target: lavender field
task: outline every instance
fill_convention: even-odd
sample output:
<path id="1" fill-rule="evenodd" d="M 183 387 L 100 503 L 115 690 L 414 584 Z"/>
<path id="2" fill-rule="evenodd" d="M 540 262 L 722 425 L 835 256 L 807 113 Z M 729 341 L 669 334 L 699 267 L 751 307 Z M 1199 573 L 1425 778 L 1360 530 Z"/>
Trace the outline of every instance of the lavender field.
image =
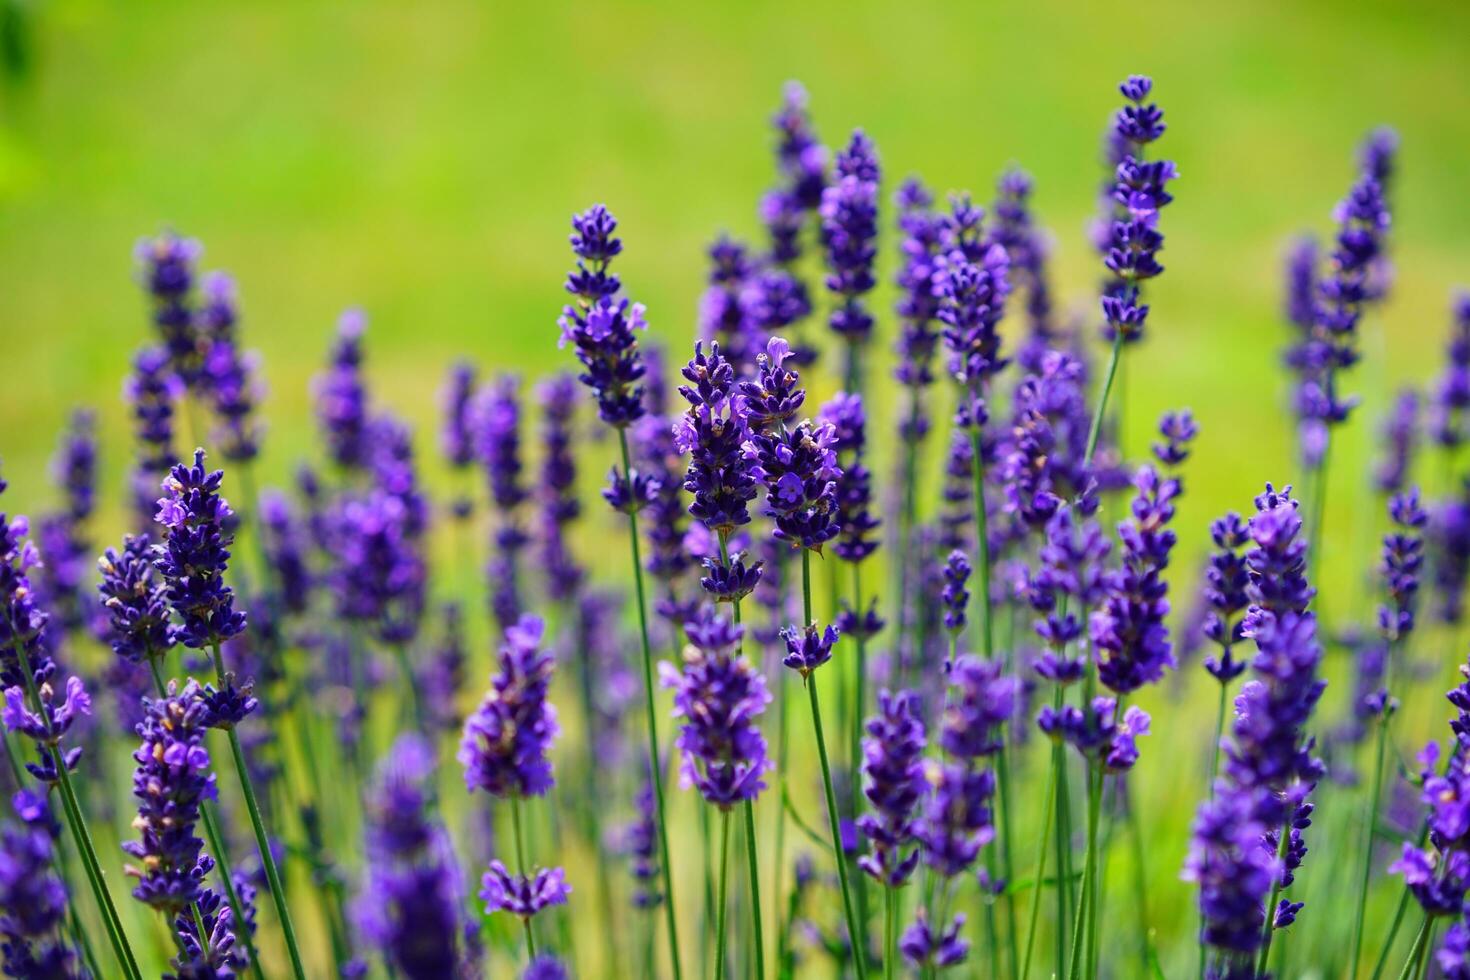
<path id="1" fill-rule="evenodd" d="M 544 95 L 487 109 L 501 130 L 465 135 L 468 95 L 368 83 L 356 117 L 333 89 L 268 81 L 252 114 L 245 66 L 283 58 L 266 17 L 221 19 L 243 56 L 223 69 L 182 51 L 163 98 L 214 72 L 239 144 L 180 143 L 161 174 L 133 138 L 190 130 L 154 120 L 122 140 L 105 91 L 88 119 L 49 120 L 79 81 L 137 77 L 87 25 L 87 7 L 62 4 L 0 19 L 10 46 L 0 153 L 0 247 L 15 308 L 0 331 L 11 368 L 0 393 L 1 966 L 20 978 L 917 977 L 1470 977 L 1470 634 L 1464 629 L 1470 556 L 1470 251 L 1468 77 L 1425 20 L 1394 22 L 1373 55 L 1366 7 L 1291 65 L 1265 40 L 1230 48 L 1313 82 L 1273 103 L 1221 65 L 1157 48 L 1076 63 L 1064 87 L 972 99 L 975 118 L 949 146 L 932 106 L 882 94 L 831 47 L 754 66 L 752 27 L 701 14 L 661 24 L 755 86 L 718 101 L 671 95 L 692 59 L 631 64 L 646 13 L 633 10 L 608 93 L 590 71 L 530 66 L 550 21 L 437 13 L 391 44 L 391 19 L 298 14 L 350 31 L 324 65 L 357 51 L 392 77 L 431 51 L 462 72 L 482 30 L 509 60 L 483 71 L 547 81 Z M 1398 70 L 1381 82 L 1324 83 L 1343 41 Z M 698 154 L 702 171 L 666 182 L 655 157 Z M 582 94 L 593 108 L 623 98 L 632 116 L 558 115 Z M 836 30 L 875 46 L 884 24 L 855 18 Z M 132 26 L 144 61 L 161 35 Z M 1204 52 L 1205 21 L 1180 35 Z"/>

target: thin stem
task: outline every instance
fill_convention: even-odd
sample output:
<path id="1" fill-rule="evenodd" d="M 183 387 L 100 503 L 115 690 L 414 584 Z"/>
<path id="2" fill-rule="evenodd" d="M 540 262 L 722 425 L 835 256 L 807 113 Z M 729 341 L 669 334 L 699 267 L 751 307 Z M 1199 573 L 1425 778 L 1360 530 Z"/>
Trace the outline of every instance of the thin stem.
<path id="1" fill-rule="evenodd" d="M 517 864 L 517 874 L 525 878 L 528 873 L 528 866 L 525 854 L 525 848 L 521 817 L 520 798 L 516 796 L 511 796 L 511 809 L 514 847 Z M 528 962 L 536 958 L 536 947 L 530 916 L 525 916 L 522 920 L 527 947 Z"/>
<path id="2" fill-rule="evenodd" d="M 1100 787 L 1090 767 L 1087 773 L 1088 804 L 1087 821 L 1087 845 L 1084 860 L 1081 896 L 1073 929 L 1069 976 L 1075 979 L 1081 976 L 1084 957 L 1090 958 L 1090 953 L 1084 948 L 1084 939 L 1087 935 L 1094 902 L 1097 855 L 1097 833 L 1100 809 Z"/>
<path id="3" fill-rule="evenodd" d="M 1049 768 L 1043 813 L 1043 824 L 1039 839 L 1032 883 L 1033 891 L 1026 942 L 1019 974 L 1023 978 L 1030 976 L 1030 967 L 1039 918 L 1046 864 L 1052 830 L 1057 792 L 1058 768 L 1055 764 Z"/>
<path id="4" fill-rule="evenodd" d="M 681 980 L 682 974 L 679 955 L 675 907 L 667 834 L 663 773 L 660 756 L 655 703 L 651 645 L 649 636 L 637 514 L 631 507 L 628 511 L 631 556 L 635 586 L 641 645 L 646 716 L 650 757 L 658 824 L 658 835 L 664 891 L 664 907 L 671 964 L 675 980 Z M 625 478 L 632 479 L 631 462 L 626 430 L 620 426 L 617 430 Z"/>
<path id="5" fill-rule="evenodd" d="M 884 890 L 885 900 L 884 931 L 884 953 L 883 958 L 885 980 L 895 980 L 897 973 L 896 939 L 897 911 L 897 889 L 892 885 L 887 885 Z"/>
<path id="6" fill-rule="evenodd" d="M 1411 980 L 1418 976 L 1428 947 L 1428 939 L 1432 924 L 1432 917 L 1426 914 L 1422 925 L 1415 938 L 1404 966 L 1399 975 L 1399 980 Z"/>
<path id="7" fill-rule="evenodd" d="M 729 847 L 729 808 L 720 808 L 720 850 L 717 916 L 717 937 L 715 974 L 716 980 L 723 980 L 726 974 L 727 946 L 728 881 Z"/>
<path id="8" fill-rule="evenodd" d="M 843 908 L 853 954 L 853 963 L 858 980 L 866 980 L 867 946 L 865 936 L 858 928 L 849 887 L 847 869 L 841 843 L 840 821 L 824 734 L 816 682 L 817 674 L 814 670 L 805 677 L 823 779 L 823 787 L 829 820 L 832 846 L 843 900 Z M 803 591 L 805 611 L 810 624 L 811 607 L 810 588 L 810 549 L 802 549 Z"/>
<path id="9" fill-rule="evenodd" d="M 765 975 L 764 970 L 765 962 L 761 898 L 759 884 L 757 842 L 756 838 L 753 801 L 747 800 L 743 803 L 749 884 L 751 895 L 754 947 L 755 975 L 759 978 Z"/>
<path id="10" fill-rule="evenodd" d="M 261 864 L 265 871 L 271 896 L 287 948 L 294 976 L 299 980 L 305 980 L 305 973 L 281 878 L 274 859 L 253 784 L 244 755 L 237 728 L 232 726 L 226 730 L 237 774 L 253 829 Z M 227 684 L 220 644 L 217 639 L 210 643 L 217 679 L 222 689 Z"/>
<path id="11" fill-rule="evenodd" d="M 1147 886 L 1147 876 L 1145 866 L 1145 850 L 1140 816 L 1131 797 L 1130 787 L 1124 775 L 1120 780 L 1120 788 L 1122 792 L 1127 826 L 1132 841 L 1133 855 L 1133 882 L 1135 911 L 1138 917 L 1140 960 L 1141 973 L 1147 973 L 1152 952 L 1149 936 L 1149 924 Z"/>
<path id="12" fill-rule="evenodd" d="M 1308 517 L 1310 524 L 1310 531 L 1308 541 L 1308 580 L 1315 583 L 1320 581 L 1318 575 L 1323 547 L 1322 535 L 1324 526 L 1331 443 L 1331 426 L 1325 430 L 1322 456 L 1316 468 L 1312 486 L 1313 502 Z"/>
<path id="13" fill-rule="evenodd" d="M 1083 463 L 1084 470 L 1090 467 L 1099 439 L 1108 401 L 1117 373 L 1122 347 L 1122 333 L 1115 331 L 1103 384 L 1090 426 Z"/>
<path id="14" fill-rule="evenodd" d="M 214 811 L 216 803 L 206 799 L 201 802 L 200 814 L 209 846 L 219 871 L 219 876 L 236 923 L 243 923 L 247 921 L 233 878 L 231 862 L 225 849 L 223 836 L 219 831 Z M 259 980 L 264 980 L 251 929 L 242 929 L 239 936 L 245 948 L 252 974 Z M 167 688 L 161 672 L 160 658 L 150 648 L 146 658 L 158 697 L 163 699 L 168 696 Z"/>
<path id="15" fill-rule="evenodd" d="M 141 980 L 141 974 L 107 886 L 96 855 L 96 851 L 75 793 L 63 754 L 52 733 L 50 717 L 44 709 L 24 645 L 20 640 L 13 640 L 11 646 L 17 658 L 27 696 L 36 715 L 42 719 L 48 735 L 47 745 L 57 776 L 66 820 L 83 862 L 85 872 L 98 905 L 116 957 L 130 980 Z M 11 636 L 19 636 L 12 623 Z"/>
<path id="16" fill-rule="evenodd" d="M 1387 704 L 1379 721 L 1376 737 L 1375 760 L 1369 805 L 1369 815 L 1364 834 L 1363 860 L 1354 925 L 1350 977 L 1357 977 L 1360 960 L 1367 896 L 1371 876 L 1374 839 L 1380 804 L 1382 780 L 1391 714 Z"/>
<path id="17" fill-rule="evenodd" d="M 1282 887 L 1280 875 L 1275 874 L 1268 902 L 1265 907 L 1265 920 L 1262 939 L 1255 972 L 1259 975 L 1265 975 L 1274 932 L 1274 919 L 1277 903 Z M 1279 838 L 1277 852 L 1277 864 L 1284 868 L 1290 837 L 1292 819 L 1289 814 L 1279 831 Z"/>

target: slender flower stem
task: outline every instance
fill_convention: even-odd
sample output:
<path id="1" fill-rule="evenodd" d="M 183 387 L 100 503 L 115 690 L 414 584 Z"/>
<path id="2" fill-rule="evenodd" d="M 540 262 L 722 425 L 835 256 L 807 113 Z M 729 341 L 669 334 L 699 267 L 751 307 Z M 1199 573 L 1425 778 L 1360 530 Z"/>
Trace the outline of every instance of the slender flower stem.
<path id="1" fill-rule="evenodd" d="M 514 844 L 517 863 L 517 873 L 524 878 L 528 873 L 528 865 L 526 857 L 521 818 L 520 800 L 519 796 L 511 796 L 511 809 Z M 536 958 L 536 947 L 530 916 L 522 918 L 527 947 L 527 956 L 528 962 Z"/>
<path id="2" fill-rule="evenodd" d="M 720 851 L 717 917 L 717 935 L 715 976 L 717 980 L 723 980 L 726 974 L 727 946 L 727 936 L 729 840 L 729 810 L 723 807 L 720 811 Z"/>
<path id="3" fill-rule="evenodd" d="M 1115 332 L 1098 404 L 1094 412 L 1089 431 L 1083 463 L 1083 469 L 1090 467 L 1099 440 L 1109 398 L 1117 374 L 1122 347 L 1122 336 L 1120 332 Z"/>
<path id="4" fill-rule="evenodd" d="M 1147 877 L 1145 865 L 1145 850 L 1140 816 L 1132 800 L 1129 785 L 1124 775 L 1119 781 L 1122 793 L 1127 827 L 1132 841 L 1133 857 L 1133 882 L 1135 912 L 1138 918 L 1140 962 L 1140 973 L 1147 973 L 1152 953 L 1150 939 L 1147 888 Z"/>
<path id="5" fill-rule="evenodd" d="M 1374 770 L 1371 785 L 1368 820 L 1365 828 L 1363 862 L 1354 923 L 1352 956 L 1349 976 L 1354 977 L 1358 975 L 1368 888 L 1371 880 L 1373 847 L 1381 797 L 1382 780 L 1391 714 L 1386 704 L 1377 727 Z"/>
<path id="6" fill-rule="evenodd" d="M 1033 889 L 1026 943 L 1019 973 L 1020 977 L 1028 977 L 1040 913 L 1041 898 L 1044 891 L 1043 882 L 1046 869 L 1046 860 L 1052 832 L 1057 792 L 1058 766 L 1049 767 L 1043 812 L 1043 824 L 1039 838 L 1032 884 Z"/>
<path id="7" fill-rule="evenodd" d="M 618 963 L 617 923 L 614 914 L 611 887 L 612 877 L 609 871 L 606 846 L 597 828 L 597 806 L 602 797 L 600 786 L 600 768 L 597 763 L 597 732 L 594 723 L 594 697 L 590 658 L 583 656 L 577 658 L 577 673 L 583 720 L 585 761 L 583 776 L 584 805 L 580 809 L 583 838 L 594 851 L 598 869 L 597 891 L 601 929 L 605 945 L 604 954 L 608 972 L 616 974 Z M 570 624 L 576 624 L 580 614 L 568 601 L 561 604 L 562 617 Z"/>
<path id="8" fill-rule="evenodd" d="M 1274 876 L 1268 902 L 1265 907 L 1265 920 L 1262 940 L 1256 966 L 1257 975 L 1265 975 L 1274 932 L 1274 919 L 1277 903 L 1282 887 L 1280 874 Z M 1290 838 L 1291 824 L 1291 817 L 1289 814 L 1279 831 L 1279 838 L 1277 852 L 1277 865 L 1284 867 Z"/>
<path id="9" fill-rule="evenodd" d="M 666 825 L 666 812 L 655 703 L 651 645 L 649 638 L 646 603 L 637 514 L 630 508 L 628 512 L 631 557 L 634 575 L 641 644 L 646 716 L 652 776 L 657 814 L 658 834 L 664 890 L 664 906 L 671 966 L 675 980 L 681 980 L 682 974 L 680 963 L 674 898 Z M 631 461 L 626 429 L 619 426 L 617 430 L 625 478 L 632 479 Z"/>
<path id="10" fill-rule="evenodd" d="M 236 923 L 243 923 L 247 920 L 233 880 L 232 863 L 225 849 L 223 836 L 220 832 L 215 814 L 216 802 L 209 800 L 201 800 L 200 814 L 207 841 L 216 864 L 226 897 Z M 264 980 L 253 936 L 249 929 L 241 929 L 239 937 L 245 948 L 253 976 L 260 980 Z M 158 657 L 151 652 L 146 656 L 158 698 L 168 697 Z"/>
<path id="11" fill-rule="evenodd" d="M 1308 540 L 1308 582 L 1319 583 L 1318 572 L 1319 572 L 1323 541 L 1322 537 L 1325 514 L 1331 443 L 1331 428 L 1327 427 L 1321 460 L 1315 469 L 1312 487 L 1313 501 L 1308 517 L 1310 528 Z"/>
<path id="12" fill-rule="evenodd" d="M 64 756 L 53 740 L 47 747 L 56 771 L 66 820 L 81 857 L 91 889 L 98 904 L 109 939 L 119 963 L 130 980 L 141 980 L 141 974 L 107 886 L 96 852 L 67 769 Z M 12 648 L 17 657 L 27 696 L 34 711 L 44 722 L 49 735 L 51 722 L 43 707 L 24 645 L 13 641 Z M 12 636 L 19 635 L 12 625 Z"/>
<path id="13" fill-rule="evenodd" d="M 1080 900 L 1073 929 L 1069 976 L 1074 979 L 1082 976 L 1084 957 L 1090 959 L 1090 953 L 1084 948 L 1084 939 L 1089 931 L 1089 922 L 1093 910 L 1097 869 L 1097 834 L 1100 811 L 1100 780 L 1095 777 L 1092 766 L 1087 770 L 1088 798 L 1087 827 L 1087 848 L 1085 852 Z"/>
<path id="14" fill-rule="evenodd" d="M 975 566 L 978 580 L 973 599 L 978 608 L 981 633 L 981 651 L 987 660 L 994 658 L 993 621 L 990 590 L 991 577 L 987 511 L 985 501 L 985 469 L 982 434 L 978 423 L 973 426 L 971 434 L 973 485 L 973 500 L 976 522 L 976 557 Z M 1002 879 L 1008 883 L 1013 880 L 1012 842 L 1008 752 L 1007 744 L 1003 744 L 996 756 L 996 764 L 1000 809 L 1000 849 Z M 1014 893 L 1007 888 L 1005 895 L 1010 976 L 1015 978 L 1018 960 L 1018 950 Z"/>
<path id="15" fill-rule="evenodd" d="M 1426 914 L 1422 925 L 1415 938 L 1404 966 L 1399 975 L 1399 980 L 1412 980 L 1419 975 L 1428 946 L 1428 940 L 1433 921 L 1432 917 Z"/>
<path id="16" fill-rule="evenodd" d="M 846 863 L 842 848 L 839 815 L 824 734 L 816 682 L 817 672 L 813 671 L 805 677 L 821 768 L 834 857 L 843 899 L 843 908 L 852 948 L 854 967 L 858 980 L 866 980 L 867 945 L 865 936 L 859 929 L 850 892 Z M 809 625 L 811 620 L 810 549 L 802 549 L 802 561 L 804 612 Z"/>
<path id="17" fill-rule="evenodd" d="M 885 980 L 895 980 L 897 973 L 897 955 L 896 944 L 898 895 L 896 887 L 887 884 L 884 891 L 885 899 L 884 932 L 884 970 Z"/>
<path id="18" fill-rule="evenodd" d="M 850 774 L 851 819 L 856 826 L 863 800 L 860 779 L 862 756 L 861 743 L 866 703 L 867 661 L 867 638 L 865 632 L 859 630 L 856 636 L 856 657 L 854 687 L 854 700 L 851 713 L 851 745 Z M 855 852 L 852 862 L 851 874 L 855 880 L 855 886 L 858 916 L 865 932 L 870 920 L 866 876 L 861 873 Z M 855 616 L 862 617 L 863 601 L 861 563 L 853 562 L 852 567 L 853 593 L 853 609 Z"/>
<path id="19" fill-rule="evenodd" d="M 274 859 L 237 729 L 233 726 L 227 729 L 228 740 L 253 830 L 262 866 L 265 871 L 268 884 L 291 962 L 294 976 L 299 980 L 305 980 L 305 973 L 281 878 Z M 210 643 L 217 679 L 222 688 L 227 684 L 220 644 L 217 639 Z"/>

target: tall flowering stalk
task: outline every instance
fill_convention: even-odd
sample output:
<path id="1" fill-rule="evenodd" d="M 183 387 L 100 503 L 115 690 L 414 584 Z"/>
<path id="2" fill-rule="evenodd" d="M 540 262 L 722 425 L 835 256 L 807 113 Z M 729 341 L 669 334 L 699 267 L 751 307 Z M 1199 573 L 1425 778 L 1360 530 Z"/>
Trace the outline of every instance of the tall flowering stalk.
<path id="1" fill-rule="evenodd" d="M 64 932 L 70 897 L 61 878 L 56 875 L 57 853 L 54 837 L 58 832 L 45 799 L 29 791 L 19 792 L 14 803 L 18 821 L 7 821 L 0 833 L 0 921 L 0 967 L 7 976 L 81 980 L 94 974 L 83 968 L 78 950 Z"/>
<path id="2" fill-rule="evenodd" d="M 1394 529 L 1384 537 L 1381 571 L 1385 599 L 1378 612 L 1378 626 L 1385 650 L 1380 689 L 1367 693 L 1364 706 L 1378 721 L 1367 821 L 1365 825 L 1362 868 L 1354 924 L 1350 975 L 1356 975 L 1361 952 L 1368 889 L 1371 878 L 1373 849 L 1382 791 L 1382 781 L 1391 720 L 1397 706 L 1390 687 L 1395 656 L 1403 656 L 1406 641 L 1414 629 L 1424 548 L 1423 533 L 1429 518 L 1421 505 L 1417 488 L 1413 488 L 1390 499 L 1388 510 Z M 1465 855 L 1466 874 L 1470 876 L 1470 855 Z"/>
<path id="3" fill-rule="evenodd" d="M 860 979 L 866 976 L 867 942 L 856 917 L 849 888 L 847 864 L 842 851 L 840 820 L 823 727 L 815 671 L 829 660 L 839 632 L 831 626 L 822 631 L 812 617 L 810 556 L 840 534 L 836 488 L 841 473 L 833 446 L 837 435 L 831 423 L 806 419 L 790 424 L 806 398 L 797 372 L 785 364 L 792 354 L 786 340 L 773 337 L 757 360 L 757 377 L 740 385 L 748 408 L 749 435 L 742 452 L 754 463 L 751 473 L 766 489 L 766 515 L 773 519 L 775 539 L 801 551 L 804 623 L 781 631 L 788 652 L 782 663 L 800 674 L 807 690 L 821 766 L 833 851 L 842 892 L 844 913 L 854 955 L 854 967 Z"/>
<path id="4" fill-rule="evenodd" d="M 750 661 L 737 653 L 745 629 L 705 607 L 684 628 L 690 642 L 680 669 L 666 662 L 660 666 L 663 685 L 674 690 L 674 717 L 684 720 L 675 743 L 682 753 L 681 785 L 694 788 L 720 812 L 720 874 L 717 903 L 718 919 L 717 931 L 716 978 L 723 977 L 726 966 L 729 814 L 731 807 L 750 804 L 765 789 L 765 774 L 774 767 L 768 757 L 766 742 L 759 728 L 759 717 L 771 699 L 763 678 Z M 759 888 L 752 863 L 751 885 Z M 761 911 L 757 902 L 752 912 L 758 920 Z M 747 832 L 754 829 L 747 809 Z"/>
<path id="5" fill-rule="evenodd" d="M 706 574 L 701 580 L 702 589 L 717 603 L 730 602 L 736 631 L 733 646 L 742 653 L 741 602 L 755 590 L 762 576 L 764 562 L 746 564 L 744 555 L 730 553 L 731 533 L 750 522 L 748 505 L 759 493 L 754 469 L 743 448 L 749 434 L 745 397 L 738 391 L 732 364 L 722 355 L 718 342 L 712 342 L 708 357 L 698 343 L 693 357 L 681 372 L 686 382 L 678 389 L 690 407 L 675 427 L 675 446 L 690 455 L 690 464 L 682 486 L 693 495 L 688 512 L 703 524 L 718 540 L 719 554 L 705 559 Z M 758 975 L 764 972 L 764 929 L 760 899 L 757 847 L 752 794 L 743 798 L 749 882 L 752 900 L 755 954 Z M 713 637 L 709 622 L 701 622 L 701 636 Z M 687 623 L 684 631 L 697 643 Z M 725 967 L 722 956 L 717 968 Z"/>
<path id="6" fill-rule="evenodd" d="M 167 352 L 163 347 L 145 347 L 134 357 L 133 370 L 124 385 L 124 399 L 129 404 L 134 421 L 135 445 L 135 463 L 130 475 L 131 502 L 135 512 L 136 528 L 144 532 L 152 527 L 154 506 L 158 484 L 177 459 L 173 446 L 174 417 L 176 405 L 182 393 L 182 383 L 171 370 Z"/>
<path id="7" fill-rule="evenodd" d="M 818 210 L 828 275 L 824 283 L 837 302 L 829 318 L 830 330 L 844 341 L 846 352 L 844 387 L 849 394 L 862 392 L 862 355 L 871 338 L 875 320 L 862 299 L 876 284 L 874 269 L 877 251 L 879 164 L 873 142 L 860 130 L 856 130 L 847 148 L 836 156 L 834 181 L 824 189 Z"/>
<path id="8" fill-rule="evenodd" d="M 493 552 L 487 570 L 490 586 L 491 609 L 502 631 L 514 624 L 523 612 L 520 578 L 520 555 L 530 540 L 520 524 L 520 508 L 529 496 L 522 481 L 519 383 L 513 376 L 503 375 L 481 390 L 475 401 L 475 426 L 480 460 L 488 480 L 490 499 L 496 513 L 496 523 L 492 540 Z"/>
<path id="9" fill-rule="evenodd" d="M 229 529 L 233 513 L 220 492 L 224 471 L 206 471 L 204 450 L 195 450 L 193 465 L 177 464 L 163 485 L 164 496 L 158 502 L 157 522 L 167 529 L 165 541 L 156 548 L 155 565 L 167 584 L 167 598 L 177 618 L 175 637 L 186 648 L 209 650 L 215 669 L 218 690 L 211 692 L 211 726 L 225 729 L 255 838 L 295 976 L 303 980 L 305 975 L 290 912 L 238 731 L 238 724 L 256 706 L 248 687 L 237 688 L 234 675 L 226 670 L 221 646 L 224 641 L 245 631 L 245 614 L 234 609 L 234 593 L 224 581 L 234 534 Z"/>
<path id="10" fill-rule="evenodd" d="M 1109 139 L 1118 156 L 1111 192 L 1113 215 L 1105 237 L 1104 262 L 1112 277 L 1102 290 L 1101 307 L 1105 320 L 1104 337 L 1111 341 L 1111 350 L 1088 437 L 1084 466 L 1091 464 L 1124 345 L 1142 340 L 1150 307 L 1142 302 L 1142 283 L 1164 271 L 1156 258 L 1165 240 L 1157 225 L 1161 209 L 1173 200 L 1166 186 L 1179 175 L 1171 160 L 1145 161 L 1145 152 L 1165 131 L 1162 109 L 1148 100 L 1152 89 L 1152 79 L 1134 74 L 1119 85 L 1119 91 L 1129 102 L 1116 113 Z"/>
<path id="11" fill-rule="evenodd" d="M 531 918 L 550 905 L 565 904 L 570 891 L 561 868 L 530 870 L 521 820 L 521 801 L 528 797 L 545 795 L 554 784 L 553 768 L 547 752 L 560 730 L 548 692 L 555 661 L 541 650 L 544 625 L 540 618 L 527 614 L 506 631 L 498 670 L 484 699 L 466 721 L 457 758 L 464 767 L 467 788 L 510 801 L 517 867 L 513 875 L 500 860 L 492 860 L 482 880 L 481 896 L 490 911 L 504 910 L 522 919 L 529 961 L 537 955 Z"/>
<path id="12" fill-rule="evenodd" d="M 918 863 L 920 851 L 916 844 L 914 812 L 928 790 L 923 763 L 925 733 L 917 696 L 904 690 L 894 695 L 885 689 L 878 696 L 878 713 L 867 721 L 863 750 L 864 793 L 874 811 L 859 818 L 857 827 L 873 844 L 872 852 L 859 860 L 862 870 L 884 886 L 885 896 L 883 963 L 886 979 L 891 980 L 897 974 L 897 944 L 898 892 L 909 880 Z"/>
<path id="13" fill-rule="evenodd" d="M 603 205 L 596 205 L 573 217 L 571 243 L 578 265 L 566 278 L 565 287 L 573 299 L 560 318 L 562 346 L 571 343 L 583 369 L 577 378 L 595 394 L 600 418 L 617 432 L 623 469 L 614 468 L 609 501 L 627 515 L 641 639 L 648 746 L 656 799 L 670 961 L 676 980 L 682 977 L 669 855 L 654 690 L 653 669 L 637 514 L 649 501 L 651 488 L 648 478 L 633 469 L 626 428 L 645 414 L 642 380 L 645 374 L 636 333 L 646 328 L 643 306 L 618 297 L 622 285 L 617 275 L 608 271 L 611 262 L 622 250 L 622 241 L 615 236 L 617 221 Z"/>
<path id="14" fill-rule="evenodd" d="M 440 435 L 440 449 L 460 484 L 450 506 L 452 516 L 461 524 L 467 521 L 473 512 L 473 497 L 463 485 L 468 481 L 469 471 L 476 458 L 472 409 L 477 376 L 474 366 L 467 361 L 460 361 L 451 366 L 440 392 L 441 426 Z"/>
<path id="15" fill-rule="evenodd" d="M 139 969 L 108 889 L 71 778 L 81 755 L 81 747 L 63 748 L 64 736 L 78 717 L 90 713 L 91 700 L 78 677 L 67 678 L 64 698 L 59 702 L 53 679 L 58 671 L 45 638 L 48 615 L 38 607 L 28 574 L 41 560 L 34 544 L 26 538 L 30 527 L 24 517 L 9 518 L 0 512 L 0 684 L 4 689 L 3 723 L 8 730 L 19 733 L 35 744 L 40 760 L 25 767 L 39 781 L 58 789 L 68 828 L 76 846 L 120 969 L 131 980 L 141 980 Z M 0 477 L 0 494 L 7 486 Z"/>

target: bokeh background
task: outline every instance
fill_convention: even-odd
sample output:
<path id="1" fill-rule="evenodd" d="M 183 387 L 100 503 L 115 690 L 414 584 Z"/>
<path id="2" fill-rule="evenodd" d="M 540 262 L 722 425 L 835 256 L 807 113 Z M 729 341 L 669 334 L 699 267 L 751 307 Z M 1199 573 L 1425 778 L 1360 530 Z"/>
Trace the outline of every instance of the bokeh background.
<path id="1" fill-rule="evenodd" d="M 755 200 L 774 178 L 768 119 L 788 78 L 806 82 L 819 134 L 835 144 L 861 124 L 878 143 L 889 191 L 907 174 L 988 200 L 1000 170 L 1017 163 L 1035 176 L 1038 219 L 1050 230 L 1058 305 L 1091 317 L 1100 268 L 1085 236 L 1100 177 L 1098 145 L 1122 75 L 1152 73 L 1170 127 L 1161 148 L 1183 172 L 1165 219 L 1167 272 L 1151 290 L 1151 337 L 1128 356 L 1124 442 L 1139 453 L 1160 410 L 1189 405 L 1203 426 L 1181 513 L 1176 590 L 1192 591 L 1207 520 L 1228 508 L 1243 509 L 1266 478 L 1289 483 L 1295 471 L 1282 372 L 1281 253 L 1294 233 L 1331 231 L 1330 210 L 1352 179 L 1357 142 L 1376 124 L 1391 124 L 1403 140 L 1392 194 L 1395 283 L 1390 302 L 1365 325 L 1364 358 L 1348 384 L 1365 399 L 1334 457 L 1324 603 L 1342 621 L 1368 613 L 1360 589 L 1381 520 L 1366 481 L 1376 423 L 1398 384 L 1427 382 L 1440 367 L 1452 287 L 1470 284 L 1470 6 L 1463 3 L 1058 3 L 618 3 L 169 3 L 3 0 L 6 77 L 0 95 L 0 440 L 10 510 L 40 510 L 54 499 L 45 464 L 67 412 L 80 403 L 101 410 L 106 486 L 120 491 L 129 442 L 119 392 L 130 354 L 150 333 L 130 254 L 136 238 L 170 226 L 205 242 L 205 267 L 231 270 L 241 285 L 248 345 L 263 353 L 269 389 L 264 479 L 279 482 L 312 446 L 309 387 L 340 309 L 361 304 L 370 316 L 368 373 L 376 396 L 417 425 L 429 483 L 444 477 L 433 451 L 436 388 L 453 356 L 533 376 L 570 362 L 554 345 L 570 212 L 605 200 L 623 222 L 622 278 L 673 351 L 691 340 L 707 242 L 720 230 L 756 237 Z M 1145 747 L 1138 783 L 1154 838 L 1149 875 L 1165 964 L 1190 963 L 1187 887 L 1176 879 L 1200 777 L 1212 693 L 1192 677 Z M 895 237 L 886 225 L 879 307 L 889 308 Z M 1427 695 L 1408 725 L 1441 726 L 1440 706 Z M 122 528 L 119 491 L 104 503 L 104 538 Z"/>

